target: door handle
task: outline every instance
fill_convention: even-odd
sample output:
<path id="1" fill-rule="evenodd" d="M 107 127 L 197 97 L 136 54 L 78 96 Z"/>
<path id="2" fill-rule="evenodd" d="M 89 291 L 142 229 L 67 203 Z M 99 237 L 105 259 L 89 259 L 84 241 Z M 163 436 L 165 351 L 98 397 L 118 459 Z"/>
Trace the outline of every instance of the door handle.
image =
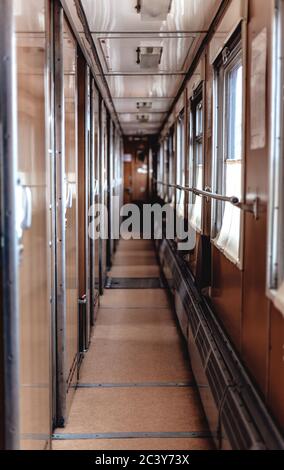
<path id="1" fill-rule="evenodd" d="M 32 193 L 30 188 L 26 186 L 24 187 L 23 188 L 23 217 L 21 225 L 22 226 L 22 230 L 25 231 L 31 229 L 32 225 Z"/>
<path id="2" fill-rule="evenodd" d="M 71 185 L 68 181 L 67 184 L 67 189 L 68 187 L 67 193 L 67 197 L 66 206 L 68 209 L 72 209 L 73 205 L 73 194 L 72 183 Z"/>
<path id="3" fill-rule="evenodd" d="M 66 195 L 65 204 L 65 214 L 67 210 L 68 209 L 72 209 L 73 203 L 73 191 L 72 186 L 66 178 L 65 181 L 65 191 Z"/>
<path id="4" fill-rule="evenodd" d="M 30 230 L 32 226 L 32 208 L 33 210 L 32 193 L 30 187 L 22 185 L 20 178 L 17 183 L 16 190 L 16 228 L 18 239 L 20 253 L 22 253 L 24 247 L 22 243 L 24 231 Z"/>
<path id="5" fill-rule="evenodd" d="M 99 195 L 99 182 L 96 178 L 94 181 L 95 181 L 94 186 L 94 194 L 95 196 Z"/>

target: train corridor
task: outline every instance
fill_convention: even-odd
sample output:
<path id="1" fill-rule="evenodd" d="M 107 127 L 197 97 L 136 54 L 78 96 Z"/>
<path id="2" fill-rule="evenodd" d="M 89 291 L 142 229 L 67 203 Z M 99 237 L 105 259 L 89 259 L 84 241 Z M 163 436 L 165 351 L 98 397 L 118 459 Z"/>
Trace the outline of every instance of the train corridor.
<path id="1" fill-rule="evenodd" d="M 95 457 L 106 450 L 149 450 L 152 457 L 167 449 L 171 454 L 203 449 L 211 467 L 218 450 L 284 450 L 284 99 L 284 0 L 0 0 L 0 355 L 0 450 L 52 451 L 49 459 L 65 459 L 65 454 L 56 450 L 95 450 Z M 74 459 L 83 464 L 80 452 Z"/>
<path id="2" fill-rule="evenodd" d="M 170 449 L 209 450 L 213 447 L 191 370 L 185 344 L 180 333 L 175 316 L 160 278 L 160 271 L 152 242 L 139 240 L 121 240 L 114 258 L 113 266 L 108 276 L 107 287 L 102 298 L 98 317 L 90 345 L 80 372 L 80 377 L 71 408 L 69 420 L 65 429 L 56 429 L 53 438 L 52 450 L 151 450 L 155 449 L 162 450 Z"/>

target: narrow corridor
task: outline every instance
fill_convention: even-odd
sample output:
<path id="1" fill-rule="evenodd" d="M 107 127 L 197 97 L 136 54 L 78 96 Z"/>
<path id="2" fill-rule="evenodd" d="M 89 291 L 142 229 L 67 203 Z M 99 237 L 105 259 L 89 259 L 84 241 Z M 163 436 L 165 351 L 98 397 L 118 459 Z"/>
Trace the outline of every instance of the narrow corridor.
<path id="1" fill-rule="evenodd" d="M 72 405 L 69 423 L 65 429 L 57 429 L 54 436 L 53 449 L 58 450 L 113 450 L 150 450 L 154 449 L 163 450 L 203 450 L 212 448 L 208 430 L 190 369 L 186 349 L 178 329 L 175 316 L 169 303 L 166 291 L 159 280 L 160 274 L 152 241 L 120 241 L 112 270 L 109 274 L 109 287 L 102 298 L 98 319 L 94 332 L 91 345 L 81 369 L 79 385 Z"/>

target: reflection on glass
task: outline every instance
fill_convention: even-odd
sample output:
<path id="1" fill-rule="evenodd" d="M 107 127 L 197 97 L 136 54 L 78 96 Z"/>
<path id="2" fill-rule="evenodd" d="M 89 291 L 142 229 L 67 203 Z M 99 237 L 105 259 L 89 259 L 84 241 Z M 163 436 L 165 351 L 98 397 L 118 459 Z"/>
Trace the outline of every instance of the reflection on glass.
<path id="1" fill-rule="evenodd" d="M 45 0 L 18 0 L 13 2 L 14 21 L 16 37 L 18 133 L 18 176 L 22 185 L 30 188 L 32 204 L 32 224 L 30 229 L 23 232 L 22 244 L 23 250 L 21 258 L 19 278 L 20 284 L 19 298 L 20 316 L 20 382 L 21 386 L 20 395 L 21 449 L 42 450 L 45 446 L 50 431 L 49 400 L 49 336 L 50 326 L 49 321 L 50 315 L 48 298 L 49 294 L 49 278 L 47 252 L 48 248 L 47 206 L 47 165 L 45 144 L 46 140 L 45 79 L 46 61 Z"/>
<path id="2" fill-rule="evenodd" d="M 66 193 L 68 196 L 66 203 L 66 244 L 65 248 L 66 264 L 66 334 L 67 350 L 66 373 L 68 377 L 77 353 L 77 331 L 78 327 L 77 306 L 78 293 L 77 262 L 77 101 L 76 78 L 76 60 L 77 50 L 75 40 L 68 26 L 66 21 L 64 21 L 63 53 L 64 71 L 64 98 L 65 120 L 65 175 Z"/>
<path id="3" fill-rule="evenodd" d="M 227 158 L 230 160 L 237 160 L 241 159 L 242 151 L 242 92 L 243 94 L 242 85 L 242 65 L 238 63 L 238 66 L 231 71 L 230 70 L 228 81 L 228 118 L 229 122 L 228 129 L 228 153 Z"/>

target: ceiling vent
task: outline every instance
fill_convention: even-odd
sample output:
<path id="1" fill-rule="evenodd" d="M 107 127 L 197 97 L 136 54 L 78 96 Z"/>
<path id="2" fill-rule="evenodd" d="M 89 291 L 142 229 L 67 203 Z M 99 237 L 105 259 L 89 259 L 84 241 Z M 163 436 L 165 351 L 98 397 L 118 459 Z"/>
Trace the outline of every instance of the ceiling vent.
<path id="1" fill-rule="evenodd" d="M 141 21 L 166 21 L 167 17 L 171 10 L 172 0 L 137 0 L 137 4 L 136 9 L 138 14 L 141 14 Z"/>
<path id="2" fill-rule="evenodd" d="M 138 47 L 136 51 L 137 53 L 137 64 L 141 66 L 139 67 L 142 69 L 157 69 L 161 62 L 162 52 L 163 54 L 163 48 L 161 47 L 153 47 L 147 46 L 145 47 Z"/>
<path id="3" fill-rule="evenodd" d="M 137 120 L 141 123 L 148 123 L 150 119 L 150 116 L 147 114 L 138 114 L 137 116 Z"/>
<path id="4" fill-rule="evenodd" d="M 151 110 L 152 108 L 152 102 L 137 102 L 137 109 L 142 111 L 143 110 Z"/>

